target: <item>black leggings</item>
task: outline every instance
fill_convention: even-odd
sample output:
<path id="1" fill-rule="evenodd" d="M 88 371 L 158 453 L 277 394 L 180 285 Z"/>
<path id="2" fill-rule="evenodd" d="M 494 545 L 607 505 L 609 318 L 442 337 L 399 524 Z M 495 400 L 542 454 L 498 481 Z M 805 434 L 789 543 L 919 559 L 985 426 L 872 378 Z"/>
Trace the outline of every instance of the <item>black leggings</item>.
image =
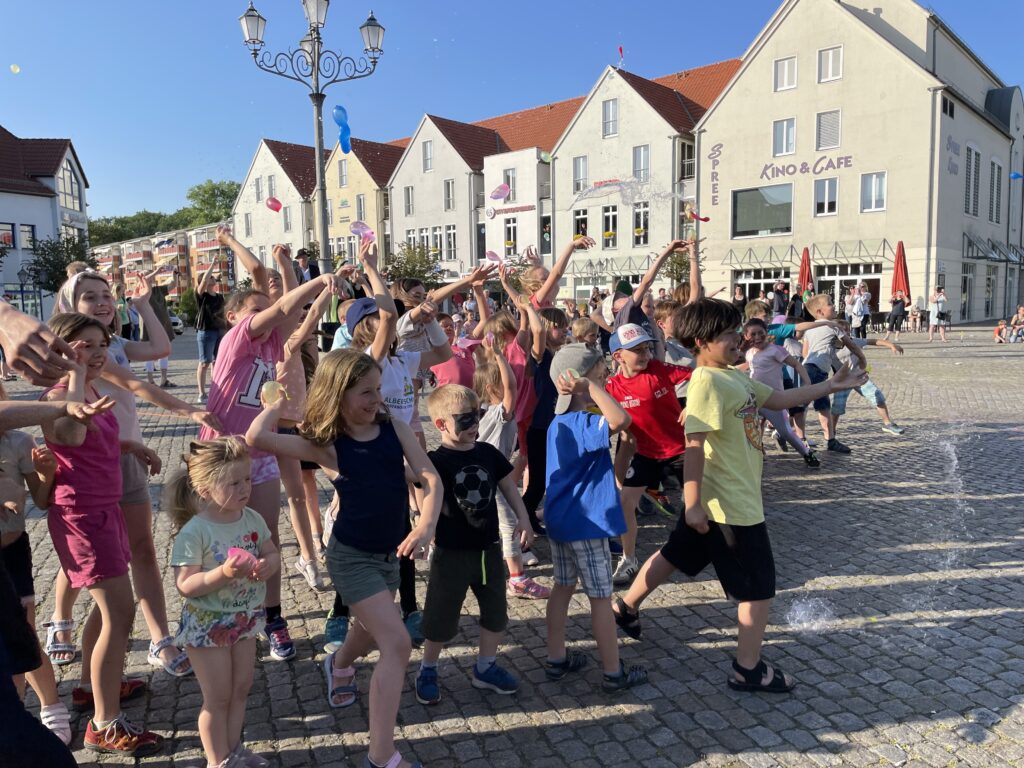
<path id="1" fill-rule="evenodd" d="M 904 320 L 904 315 L 900 314 L 898 315 L 890 315 L 889 319 L 888 328 L 889 332 L 899 333 L 901 331 Z"/>
<path id="2" fill-rule="evenodd" d="M 402 555 L 399 559 L 400 582 L 399 589 L 400 607 L 403 617 L 418 610 L 416 595 L 416 584 L 415 580 L 416 572 L 415 561 Z M 341 596 L 336 591 L 333 609 L 334 616 L 349 616 L 349 608 L 344 602 Z M 412 531 L 411 521 L 407 515 L 406 520 L 406 535 Z"/>
<path id="3" fill-rule="evenodd" d="M 546 430 L 532 427 L 527 430 L 527 445 L 529 474 L 528 485 L 523 495 L 523 501 L 531 523 L 535 528 L 539 521 L 536 512 L 546 492 L 546 452 L 547 434 Z"/>

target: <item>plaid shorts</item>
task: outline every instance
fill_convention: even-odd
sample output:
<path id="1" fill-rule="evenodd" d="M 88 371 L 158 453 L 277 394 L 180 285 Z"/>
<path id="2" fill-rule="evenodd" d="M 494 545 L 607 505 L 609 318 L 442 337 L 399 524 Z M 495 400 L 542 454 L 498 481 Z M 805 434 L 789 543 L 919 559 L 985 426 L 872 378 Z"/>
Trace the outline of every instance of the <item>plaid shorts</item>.
<path id="1" fill-rule="evenodd" d="M 582 582 L 584 593 L 591 598 L 610 598 L 613 591 L 611 557 L 607 538 L 602 538 L 567 542 L 549 540 L 553 566 L 554 582 L 558 585 L 575 587 L 578 581 Z"/>

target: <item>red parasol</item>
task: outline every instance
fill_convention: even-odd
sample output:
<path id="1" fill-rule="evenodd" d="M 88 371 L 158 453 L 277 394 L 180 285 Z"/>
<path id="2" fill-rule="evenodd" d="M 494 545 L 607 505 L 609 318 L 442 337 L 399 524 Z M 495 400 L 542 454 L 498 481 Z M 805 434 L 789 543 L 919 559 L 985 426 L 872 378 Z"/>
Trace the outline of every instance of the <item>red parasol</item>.
<path id="1" fill-rule="evenodd" d="M 800 290 L 813 290 L 813 280 L 810 261 L 810 256 L 809 249 L 805 247 L 802 253 L 799 271 L 798 285 Z"/>
<path id="2" fill-rule="evenodd" d="M 896 249 L 893 278 L 892 283 L 892 295 L 895 295 L 897 290 L 902 290 L 905 297 L 909 298 L 910 294 L 908 272 L 904 246 L 902 241 L 898 241 Z"/>

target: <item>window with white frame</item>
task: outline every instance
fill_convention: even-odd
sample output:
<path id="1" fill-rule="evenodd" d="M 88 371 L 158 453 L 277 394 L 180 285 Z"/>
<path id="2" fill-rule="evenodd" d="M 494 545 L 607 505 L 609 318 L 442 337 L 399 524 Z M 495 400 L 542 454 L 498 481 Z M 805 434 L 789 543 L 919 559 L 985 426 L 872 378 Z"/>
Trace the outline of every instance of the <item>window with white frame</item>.
<path id="1" fill-rule="evenodd" d="M 329 226 L 333 225 L 333 211 L 332 207 L 328 204 L 326 208 L 327 214 L 326 219 Z"/>
<path id="2" fill-rule="evenodd" d="M 81 194 L 81 188 L 75 172 L 72 167 L 69 159 L 65 159 L 57 180 L 61 207 L 72 210 L 82 211 Z"/>
<path id="3" fill-rule="evenodd" d="M 637 180 L 643 182 L 649 181 L 650 177 L 650 146 L 646 144 L 633 147 L 633 177 Z"/>
<path id="4" fill-rule="evenodd" d="M 999 224 L 1001 220 L 1001 200 L 1002 178 L 1003 170 L 1001 164 L 994 160 L 990 161 L 990 184 L 989 207 L 989 221 L 994 223 Z"/>
<path id="5" fill-rule="evenodd" d="M 742 190 L 734 190 L 732 194 L 732 237 L 737 238 L 792 233 L 792 184 L 780 184 Z"/>
<path id="6" fill-rule="evenodd" d="M 838 178 L 825 178 L 814 180 L 814 216 L 826 216 L 837 214 Z"/>
<path id="7" fill-rule="evenodd" d="M 425 173 L 433 170 L 433 161 L 432 140 L 426 140 L 422 142 L 422 168 Z"/>
<path id="8" fill-rule="evenodd" d="M 269 174 L 267 178 L 267 193 L 268 197 L 276 197 L 276 183 L 274 174 Z"/>
<path id="9" fill-rule="evenodd" d="M 12 221 L 8 223 L 0 223 L 0 246 L 8 248 L 15 248 L 15 225 Z"/>
<path id="10" fill-rule="evenodd" d="M 258 249 L 258 257 L 261 263 L 266 263 L 266 246 L 260 245 Z"/>
<path id="11" fill-rule="evenodd" d="M 775 60 L 774 67 L 773 90 L 777 92 L 794 88 L 796 87 L 797 79 L 797 58 L 795 56 Z"/>
<path id="12" fill-rule="evenodd" d="M 576 235 L 586 236 L 588 233 L 588 211 L 585 209 L 573 210 L 573 234 Z"/>
<path id="13" fill-rule="evenodd" d="M 588 185 L 588 157 L 585 155 L 573 157 L 572 161 L 573 183 L 573 193 L 581 192 L 586 189 Z"/>
<path id="14" fill-rule="evenodd" d="M 618 100 L 614 98 L 602 101 L 602 137 L 608 137 L 617 135 L 618 131 Z"/>
<path id="15" fill-rule="evenodd" d="M 650 206 L 648 202 L 640 202 L 633 205 L 633 247 L 649 245 L 649 220 Z"/>
<path id="16" fill-rule="evenodd" d="M 788 119 L 778 120 L 773 122 L 773 156 L 778 156 L 787 155 L 795 153 L 795 118 L 786 118 Z"/>
<path id="17" fill-rule="evenodd" d="M 603 229 L 602 236 L 603 249 L 617 248 L 617 206 L 612 206 L 604 206 L 602 209 L 602 225 Z"/>
<path id="18" fill-rule="evenodd" d="M 886 210 L 887 178 L 886 172 L 876 172 L 861 175 L 861 212 L 882 211 Z"/>
<path id="19" fill-rule="evenodd" d="M 818 82 L 821 83 L 838 80 L 842 78 L 843 63 L 843 50 L 842 45 L 828 48 L 818 51 Z"/>
<path id="20" fill-rule="evenodd" d="M 356 194 L 356 218 L 360 221 L 365 221 L 366 213 L 366 201 L 365 194 Z"/>
<path id="21" fill-rule="evenodd" d="M 414 212 L 414 192 L 412 186 L 406 186 L 404 189 L 404 211 L 406 216 L 412 216 Z"/>
<path id="22" fill-rule="evenodd" d="M 431 255 L 436 254 L 439 258 L 442 251 L 442 233 L 443 231 L 441 226 L 436 226 L 431 228 Z"/>
<path id="23" fill-rule="evenodd" d="M 504 226 L 504 240 L 505 256 L 510 257 L 515 255 L 517 251 L 517 233 L 518 229 L 516 216 L 505 219 Z"/>
<path id="24" fill-rule="evenodd" d="M 445 258 L 450 261 L 457 260 L 457 251 L 456 226 L 453 224 L 445 225 Z"/>
<path id="25" fill-rule="evenodd" d="M 444 211 L 455 211 L 455 179 L 445 179 L 443 185 L 444 207 Z"/>
<path id="26" fill-rule="evenodd" d="M 682 145 L 681 162 L 680 179 L 685 180 L 690 180 L 695 178 L 695 148 L 693 144 L 684 141 Z"/>
<path id="27" fill-rule="evenodd" d="M 979 208 L 979 198 L 981 159 L 980 152 L 970 146 L 966 146 L 965 198 L 964 213 L 977 217 Z"/>
<path id="28" fill-rule="evenodd" d="M 505 202 L 516 202 L 516 169 L 512 168 L 503 170 L 503 183 L 509 186 L 509 193 L 505 199 Z"/>
<path id="29" fill-rule="evenodd" d="M 839 110 L 833 110 L 816 114 L 816 149 L 820 151 L 839 147 L 841 139 L 841 114 Z"/>
<path id="30" fill-rule="evenodd" d="M 955 105 L 953 101 L 944 94 L 942 97 L 942 110 L 943 114 L 951 118 L 955 118 Z"/>
<path id="31" fill-rule="evenodd" d="M 425 227 L 419 229 L 419 245 L 425 250 L 429 250 L 429 229 Z"/>
<path id="32" fill-rule="evenodd" d="M 245 213 L 243 221 L 244 223 L 244 236 L 248 238 L 252 236 L 252 222 L 250 213 Z"/>
<path id="33" fill-rule="evenodd" d="M 34 251 L 36 242 L 36 229 L 34 225 L 26 224 L 21 224 L 19 227 L 20 248 L 24 251 Z"/>
<path id="34" fill-rule="evenodd" d="M 254 181 L 254 186 L 255 196 L 256 202 L 262 202 L 263 196 L 262 177 L 256 177 Z"/>
<path id="35" fill-rule="evenodd" d="M 407 229 L 405 232 L 405 242 L 409 247 L 413 247 L 415 245 L 416 237 L 416 229 Z"/>
<path id="36" fill-rule="evenodd" d="M 337 166 L 338 172 L 338 185 L 343 188 L 348 186 L 347 159 L 340 159 Z"/>
<path id="37" fill-rule="evenodd" d="M 347 256 L 349 260 L 354 262 L 356 260 L 358 251 L 358 237 L 354 235 L 348 235 L 346 242 L 346 246 Z"/>
<path id="38" fill-rule="evenodd" d="M 292 222 L 290 206 L 285 206 L 282 210 L 284 231 L 291 232 Z"/>

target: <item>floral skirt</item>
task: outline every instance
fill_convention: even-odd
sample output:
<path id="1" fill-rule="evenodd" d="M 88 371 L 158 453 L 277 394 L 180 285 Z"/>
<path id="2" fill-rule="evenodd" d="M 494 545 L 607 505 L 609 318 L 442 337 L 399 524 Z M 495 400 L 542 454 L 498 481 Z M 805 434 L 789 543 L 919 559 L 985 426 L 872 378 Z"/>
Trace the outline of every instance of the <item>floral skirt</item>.
<path id="1" fill-rule="evenodd" d="M 241 640 L 257 636 L 263 631 L 265 623 L 265 613 L 262 608 L 250 611 L 241 611 L 229 613 L 198 608 L 187 603 L 183 607 L 175 643 L 180 647 L 230 647 Z"/>

